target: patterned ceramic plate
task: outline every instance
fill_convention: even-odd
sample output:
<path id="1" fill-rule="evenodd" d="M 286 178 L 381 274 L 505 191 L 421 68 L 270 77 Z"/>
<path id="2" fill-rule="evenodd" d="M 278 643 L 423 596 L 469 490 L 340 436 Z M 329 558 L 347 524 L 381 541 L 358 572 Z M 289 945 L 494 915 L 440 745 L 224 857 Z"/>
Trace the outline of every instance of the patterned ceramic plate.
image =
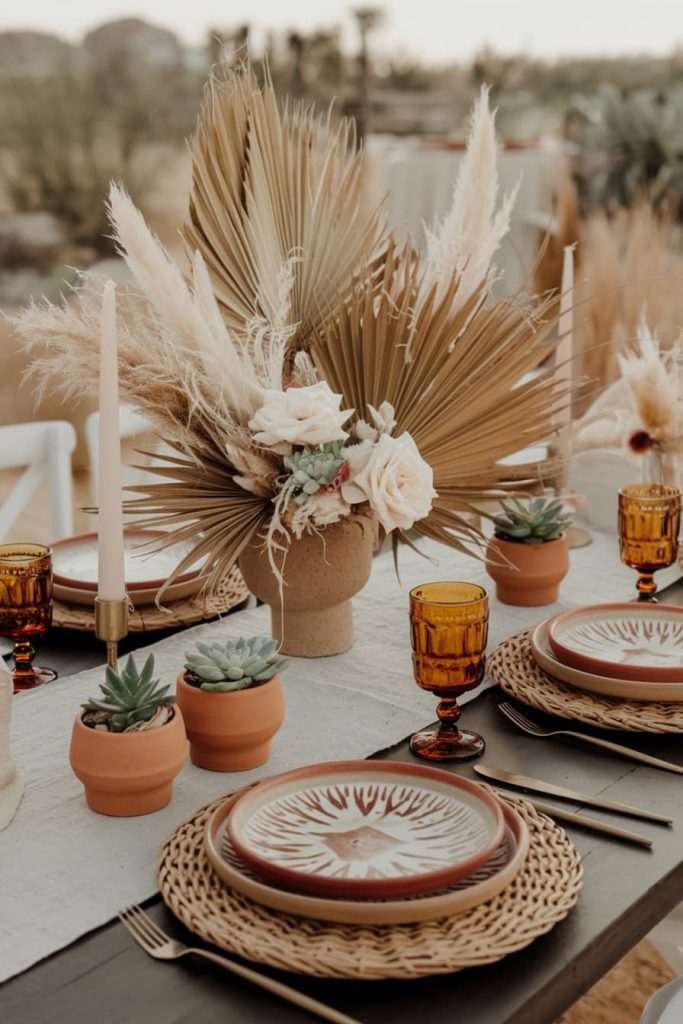
<path id="1" fill-rule="evenodd" d="M 148 543 L 164 536 L 163 531 L 134 529 L 125 532 L 125 568 L 126 586 L 134 605 L 153 604 L 158 591 L 175 567 L 191 549 L 190 543 L 172 545 L 162 550 L 149 551 Z M 97 588 L 97 533 L 89 533 L 65 539 L 52 544 L 53 558 L 54 594 L 56 598 L 70 604 L 93 606 Z M 198 566 L 181 575 L 165 593 L 165 600 L 170 601 L 190 597 L 200 589 L 204 581 Z"/>
<path id="2" fill-rule="evenodd" d="M 561 614 L 551 620 L 549 627 L 549 641 L 554 653 L 563 663 L 593 674 L 638 681 L 665 682 L 683 682 L 683 608 L 673 606 L 631 603 L 590 606 Z"/>
<path id="3" fill-rule="evenodd" d="M 491 794 L 476 783 L 438 769 L 394 762 L 352 761 L 311 766 L 283 774 L 261 783 L 238 799 L 226 822 L 231 842 L 240 859 L 262 877 L 311 894 L 378 899 L 433 891 L 452 884 L 481 868 L 502 841 L 504 828 L 501 806 Z"/>
<path id="4" fill-rule="evenodd" d="M 548 629 L 551 620 L 548 619 L 539 624 L 531 634 L 531 646 L 534 659 L 541 669 L 550 676 L 580 690 L 590 693 L 630 700 L 647 701 L 683 702 L 683 683 L 671 682 L 660 683 L 616 678 L 589 673 L 562 663 L 554 654 L 549 642 Z"/>
<path id="5" fill-rule="evenodd" d="M 501 804 L 505 823 L 504 839 L 480 869 L 450 887 L 439 892 L 394 899 L 374 900 L 331 899 L 294 892 L 263 880 L 242 862 L 232 846 L 226 824 L 236 797 L 225 801 L 214 814 L 208 826 L 205 837 L 207 854 L 219 877 L 233 889 L 261 904 L 282 912 L 329 922 L 365 925 L 409 924 L 460 913 L 493 898 L 507 886 L 522 868 L 528 851 L 529 836 L 526 824 L 507 804 Z"/>

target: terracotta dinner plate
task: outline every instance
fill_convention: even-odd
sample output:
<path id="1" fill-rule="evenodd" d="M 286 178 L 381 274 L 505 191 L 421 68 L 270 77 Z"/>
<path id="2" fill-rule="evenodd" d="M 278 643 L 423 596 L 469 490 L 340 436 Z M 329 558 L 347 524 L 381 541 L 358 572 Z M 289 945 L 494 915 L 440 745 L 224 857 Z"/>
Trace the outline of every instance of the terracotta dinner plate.
<path id="1" fill-rule="evenodd" d="M 548 633 L 550 618 L 539 624 L 531 633 L 531 648 L 536 663 L 550 676 L 582 691 L 600 695 L 630 700 L 647 701 L 683 702 L 683 683 L 670 682 L 664 683 L 621 679 L 589 673 L 564 664 L 555 656 L 549 642 Z"/>
<path id="2" fill-rule="evenodd" d="M 549 626 L 549 642 L 556 657 L 565 664 L 593 674 L 643 682 L 683 682 L 683 608 L 665 605 L 626 603 L 589 606 L 561 614 L 551 620 Z"/>
<path id="3" fill-rule="evenodd" d="M 124 536 L 126 587 L 134 605 L 153 604 L 159 590 L 175 567 L 192 548 L 189 543 L 179 543 L 160 550 L 150 550 L 148 545 L 165 536 L 164 531 L 136 529 L 127 529 Z M 66 603 L 93 606 L 97 590 L 97 533 L 89 533 L 57 541 L 51 545 L 53 554 L 53 591 L 56 598 Z M 200 574 L 201 562 L 197 567 L 181 575 L 165 593 L 164 598 L 169 601 L 187 598 L 198 592 L 205 580 Z"/>
<path id="4" fill-rule="evenodd" d="M 528 851 L 529 835 L 526 824 L 507 804 L 501 804 L 505 825 L 503 840 L 480 869 L 448 888 L 436 892 L 395 899 L 375 900 L 332 899 L 295 892 L 261 878 L 240 859 L 231 843 L 227 828 L 227 820 L 237 796 L 223 804 L 214 814 L 206 830 L 205 842 L 207 854 L 217 874 L 227 885 L 258 903 L 282 912 L 329 922 L 365 925 L 409 924 L 463 912 L 494 897 L 512 881 L 523 865 Z"/>
<path id="5" fill-rule="evenodd" d="M 503 839 L 504 824 L 500 803 L 479 784 L 438 769 L 403 763 L 367 761 L 351 761 L 317 765 L 288 772 L 258 784 L 237 800 L 226 822 L 230 840 L 239 858 L 261 877 L 296 890 L 327 896 L 380 899 L 433 891 L 451 885 L 482 867 Z"/>

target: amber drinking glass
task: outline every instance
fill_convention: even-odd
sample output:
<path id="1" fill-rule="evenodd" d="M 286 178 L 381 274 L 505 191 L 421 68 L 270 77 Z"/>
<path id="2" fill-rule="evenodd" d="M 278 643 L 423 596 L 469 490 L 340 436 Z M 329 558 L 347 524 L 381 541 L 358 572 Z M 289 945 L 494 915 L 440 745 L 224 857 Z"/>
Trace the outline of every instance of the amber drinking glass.
<path id="1" fill-rule="evenodd" d="M 437 582 L 420 585 L 410 592 L 410 618 L 413 668 L 416 681 L 421 688 L 432 692 L 441 699 L 437 709 L 439 729 L 422 731 L 413 735 L 410 744 L 411 751 L 423 758 L 436 761 L 462 761 L 481 755 L 485 747 L 484 739 L 476 733 L 459 729 L 460 708 L 457 703 L 458 696 L 476 687 L 483 680 L 488 629 L 488 595 L 482 587 L 464 582 Z"/>
<path id="2" fill-rule="evenodd" d="M 639 577 L 637 582 L 638 600 L 656 602 L 654 595 L 657 587 L 652 575 L 658 570 L 672 565 L 677 557 L 680 520 L 681 497 L 679 488 L 660 484 L 634 484 L 619 490 L 619 531 L 621 560 L 628 566 L 638 571 Z"/>
<path id="3" fill-rule="evenodd" d="M 13 673 L 14 691 L 26 690 L 56 678 L 57 673 L 50 669 L 33 666 L 35 652 L 32 643 L 33 638 L 44 634 L 51 623 L 52 565 L 50 549 L 41 545 L 16 543 L 0 545 L 0 635 L 13 639 L 15 667 Z"/>

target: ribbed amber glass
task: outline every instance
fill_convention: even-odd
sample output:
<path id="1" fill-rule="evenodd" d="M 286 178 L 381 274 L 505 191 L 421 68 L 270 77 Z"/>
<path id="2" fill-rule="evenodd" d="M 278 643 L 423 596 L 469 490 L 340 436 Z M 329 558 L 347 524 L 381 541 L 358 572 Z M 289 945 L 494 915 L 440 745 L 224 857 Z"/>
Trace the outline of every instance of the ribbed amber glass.
<path id="1" fill-rule="evenodd" d="M 484 741 L 477 734 L 460 730 L 457 723 L 461 713 L 456 701 L 459 695 L 475 687 L 482 681 L 485 668 L 485 652 L 488 634 L 488 595 L 481 586 L 464 582 L 437 582 L 419 585 L 410 592 L 410 622 L 413 666 L 416 681 L 421 688 L 434 692 L 442 699 L 437 709 L 440 724 L 439 729 L 416 732 L 411 741 L 411 750 L 420 756 L 432 760 L 464 760 L 483 753 Z"/>
<path id="2" fill-rule="evenodd" d="M 658 484 L 634 484 L 619 490 L 618 517 L 621 561 L 628 566 L 637 570 L 639 577 L 636 585 L 639 600 L 654 601 L 657 587 L 653 577 L 654 572 L 672 565 L 677 558 L 680 521 L 681 497 L 679 488 Z"/>
<path id="3" fill-rule="evenodd" d="M 33 662 L 35 652 L 31 642 L 32 637 L 43 635 L 51 624 L 52 604 L 52 562 L 50 549 L 42 545 L 14 543 L 0 545 L 0 634 L 13 639 L 15 665 L 13 676 L 15 691 L 31 688 L 55 678 L 57 674 L 50 669 L 34 667 Z"/>

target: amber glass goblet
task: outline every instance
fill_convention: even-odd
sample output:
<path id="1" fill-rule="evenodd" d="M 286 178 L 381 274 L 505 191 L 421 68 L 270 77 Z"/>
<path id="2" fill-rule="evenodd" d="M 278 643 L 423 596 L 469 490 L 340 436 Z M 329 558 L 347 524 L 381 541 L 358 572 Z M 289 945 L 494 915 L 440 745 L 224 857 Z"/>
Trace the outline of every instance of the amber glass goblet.
<path id="1" fill-rule="evenodd" d="M 34 637 L 43 635 L 51 624 L 52 562 L 50 549 L 41 545 L 16 543 L 0 545 L 0 634 L 13 640 L 15 665 L 13 673 L 14 691 L 26 690 L 55 679 L 57 675 L 52 669 L 33 666 L 35 652 L 32 643 Z"/>
<path id="2" fill-rule="evenodd" d="M 681 497 L 679 488 L 660 484 L 634 484 L 619 490 L 619 524 L 620 554 L 622 562 L 631 568 L 636 569 L 639 575 L 636 585 L 639 601 L 657 602 L 654 596 L 657 586 L 652 575 L 658 570 L 672 565 L 677 559 L 680 519 Z"/>
<path id="3" fill-rule="evenodd" d="M 460 695 L 476 687 L 484 679 L 485 655 L 488 632 L 488 597 L 486 591 L 478 585 L 462 582 L 437 582 L 420 585 L 410 592 L 410 619 L 413 668 L 416 681 L 421 688 L 431 691 L 441 699 L 436 711 L 440 722 L 438 729 L 415 733 L 410 742 L 411 751 L 421 757 L 432 761 L 461 761 L 482 755 L 485 747 L 484 739 L 476 733 L 459 729 L 458 722 L 462 712 L 456 700 Z"/>

